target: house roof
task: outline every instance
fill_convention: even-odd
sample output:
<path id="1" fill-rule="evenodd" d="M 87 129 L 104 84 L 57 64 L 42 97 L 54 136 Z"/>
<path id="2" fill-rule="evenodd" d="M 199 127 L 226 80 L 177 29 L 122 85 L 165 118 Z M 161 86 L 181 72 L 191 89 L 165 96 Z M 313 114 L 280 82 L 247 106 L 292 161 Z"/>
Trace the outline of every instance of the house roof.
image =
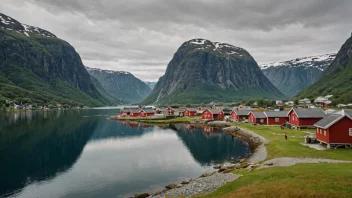
<path id="1" fill-rule="evenodd" d="M 290 111 L 265 111 L 264 114 L 268 117 L 272 117 L 270 118 L 274 117 L 276 118 L 283 117 L 288 117 L 288 112 Z"/>
<path id="2" fill-rule="evenodd" d="M 264 112 L 258 112 L 252 111 L 251 113 L 253 114 L 255 118 L 266 118 L 266 114 L 265 116 Z"/>
<path id="3" fill-rule="evenodd" d="M 222 110 L 216 109 L 206 109 L 208 110 L 213 114 L 220 114 L 218 113 L 222 112 Z"/>
<path id="4" fill-rule="evenodd" d="M 332 125 L 334 123 L 335 123 L 344 117 L 345 116 L 337 115 L 328 115 L 326 116 L 322 119 L 316 123 L 315 122 L 314 126 L 325 129 Z"/>
<path id="5" fill-rule="evenodd" d="M 131 109 L 130 112 L 134 113 L 138 113 L 142 110 L 140 109 Z"/>
<path id="6" fill-rule="evenodd" d="M 322 109 L 320 108 L 314 108 L 310 109 L 306 108 L 292 108 L 287 114 L 287 115 L 293 110 L 296 114 L 298 118 L 322 118 L 326 116 L 326 115 Z"/>
<path id="7" fill-rule="evenodd" d="M 237 115 L 244 116 L 248 115 L 250 111 L 251 113 L 251 110 L 250 110 L 234 110 L 234 111 Z"/>
<path id="8" fill-rule="evenodd" d="M 147 113 L 154 113 L 154 110 L 151 108 L 150 108 L 141 109 Z"/>
<path id="9" fill-rule="evenodd" d="M 195 108 L 188 108 L 184 109 L 187 110 L 191 112 L 196 112 L 198 110 Z"/>

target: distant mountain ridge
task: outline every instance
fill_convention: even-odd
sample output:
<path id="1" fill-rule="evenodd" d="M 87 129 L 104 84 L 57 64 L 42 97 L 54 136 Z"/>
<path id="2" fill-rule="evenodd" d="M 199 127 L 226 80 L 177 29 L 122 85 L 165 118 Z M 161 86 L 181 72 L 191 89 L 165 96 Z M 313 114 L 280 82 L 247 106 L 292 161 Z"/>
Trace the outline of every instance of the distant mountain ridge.
<path id="1" fill-rule="evenodd" d="M 293 59 L 288 61 L 270 63 L 260 65 L 260 67 L 267 78 L 283 93 L 288 97 L 292 97 L 298 93 L 305 88 L 311 85 L 315 82 L 319 80 L 323 72 L 332 62 L 336 56 L 336 53 L 331 53 L 322 55 L 306 57 Z"/>
<path id="2" fill-rule="evenodd" d="M 151 91 L 150 87 L 145 83 L 139 79 L 129 72 L 122 71 L 102 70 L 104 69 L 86 67 L 86 68 L 90 75 L 97 79 L 106 92 L 114 98 L 125 101 L 134 103 L 138 103 L 148 96 Z"/>
<path id="3" fill-rule="evenodd" d="M 352 34 L 345 42 L 340 49 L 332 63 L 325 69 L 321 77 L 322 78 L 309 87 L 300 92 L 296 97 L 299 98 L 303 97 L 314 98 L 318 96 L 333 95 L 332 100 L 335 104 L 341 103 L 345 104 L 352 103 Z"/>
<path id="4" fill-rule="evenodd" d="M 151 88 L 149 89 L 153 90 L 157 82 L 153 82 L 143 81 Z"/>
<path id="5" fill-rule="evenodd" d="M 168 65 L 164 76 L 161 77 L 152 92 L 142 103 L 149 104 L 153 103 L 160 104 L 176 104 L 199 103 L 207 103 L 213 101 L 229 101 L 240 100 L 250 98 L 266 98 L 270 99 L 279 98 L 284 98 L 284 95 L 266 78 L 253 58 L 245 49 L 225 43 L 214 42 L 204 39 L 193 39 L 183 43 L 179 48 Z"/>
<path id="6" fill-rule="evenodd" d="M 0 102 L 5 100 L 43 104 L 53 103 L 54 104 L 86 105 L 93 106 L 101 106 L 109 104 L 115 103 L 103 97 L 94 86 L 88 73 L 84 67 L 80 56 L 70 44 L 58 38 L 53 34 L 43 29 L 23 24 L 12 18 L 4 14 L 0 13 L 0 44 L 2 52 L 0 55 Z"/>

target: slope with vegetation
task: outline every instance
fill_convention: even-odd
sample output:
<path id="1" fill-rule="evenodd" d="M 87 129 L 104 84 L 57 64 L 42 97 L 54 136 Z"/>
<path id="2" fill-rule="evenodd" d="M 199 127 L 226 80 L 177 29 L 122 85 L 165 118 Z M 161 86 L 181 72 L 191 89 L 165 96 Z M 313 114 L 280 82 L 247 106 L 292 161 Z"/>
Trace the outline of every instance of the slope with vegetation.
<path id="1" fill-rule="evenodd" d="M 323 95 L 334 95 L 332 100 L 335 104 L 342 103 L 346 104 L 352 102 L 352 35 L 342 46 L 333 62 L 326 69 L 323 73 L 321 79 L 315 83 L 298 94 L 297 98 L 307 97 L 312 98 Z"/>
<path id="2" fill-rule="evenodd" d="M 0 98 L 18 103 L 56 104 L 67 105 L 78 105 L 101 106 L 105 104 L 110 104 L 115 102 L 107 99 L 100 94 L 94 86 L 88 73 L 83 65 L 79 55 L 70 44 L 58 38 L 53 34 L 45 30 L 35 27 L 23 24 L 10 17 L 0 13 L 0 86 Z"/>

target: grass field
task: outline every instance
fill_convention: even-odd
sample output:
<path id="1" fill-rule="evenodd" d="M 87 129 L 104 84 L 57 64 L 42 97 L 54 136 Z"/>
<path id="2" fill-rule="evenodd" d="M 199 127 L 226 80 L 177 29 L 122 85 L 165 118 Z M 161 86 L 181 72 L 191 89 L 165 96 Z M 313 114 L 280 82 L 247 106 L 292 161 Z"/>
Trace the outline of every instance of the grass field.
<path id="1" fill-rule="evenodd" d="M 320 151 L 301 145 L 304 141 L 303 135 L 304 136 L 308 134 L 305 132 L 310 132 L 315 133 L 315 129 L 303 129 L 299 130 L 291 129 L 286 129 L 282 130 L 279 126 L 261 126 L 241 123 L 237 124 L 232 124 L 254 132 L 270 140 L 270 143 L 266 145 L 268 151 L 268 155 L 267 159 L 270 159 L 280 157 L 301 157 L 324 158 L 346 160 L 352 160 L 352 150 L 348 149 L 331 149 Z M 288 136 L 288 140 L 284 140 L 284 133 L 287 132 Z"/>
<path id="2" fill-rule="evenodd" d="M 234 173 L 244 175 L 239 179 L 223 186 L 209 195 L 199 196 L 204 198 L 213 197 L 231 198 L 232 197 L 324 197 L 352 197 L 352 164 L 335 164 L 321 163 L 319 164 L 299 164 L 287 167 L 275 167 L 257 170 L 252 170 L 250 173 L 245 170 L 235 170 Z M 279 157 L 301 157 L 324 158 L 346 160 L 352 160 L 352 150 L 348 149 L 332 149 L 320 151 L 301 145 L 304 140 L 301 136 L 305 136 L 307 131 L 312 133 L 316 130 L 296 130 L 286 129 L 282 130 L 279 126 L 255 126 L 248 124 L 232 124 L 257 133 L 271 141 L 266 145 L 268 152 L 268 159 Z M 284 132 L 288 133 L 288 140 L 284 140 Z"/>
<path id="3" fill-rule="evenodd" d="M 352 164 L 323 164 L 300 164 L 288 167 L 277 167 L 251 171 L 252 172 L 239 172 L 244 175 L 244 176 L 237 180 L 229 183 L 212 193 L 202 197 L 206 198 L 215 197 L 231 198 L 232 197 L 311 197 L 351 197 L 352 193 Z"/>

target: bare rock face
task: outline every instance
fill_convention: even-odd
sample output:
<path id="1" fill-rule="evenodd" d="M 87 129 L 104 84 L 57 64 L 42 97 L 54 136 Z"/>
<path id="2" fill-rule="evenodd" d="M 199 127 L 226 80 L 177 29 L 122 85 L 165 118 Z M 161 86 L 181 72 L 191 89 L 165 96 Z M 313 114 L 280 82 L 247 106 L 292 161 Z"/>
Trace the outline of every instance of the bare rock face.
<path id="1" fill-rule="evenodd" d="M 284 96 L 264 75 L 254 59 L 245 49 L 233 46 L 225 43 L 213 42 L 203 39 L 193 39 L 182 44 L 168 65 L 165 75 L 161 77 L 151 93 L 144 101 L 144 103 L 169 104 L 176 103 L 196 103 L 216 101 L 232 101 L 236 99 L 255 98 L 266 98 L 270 99 L 283 98 Z"/>

